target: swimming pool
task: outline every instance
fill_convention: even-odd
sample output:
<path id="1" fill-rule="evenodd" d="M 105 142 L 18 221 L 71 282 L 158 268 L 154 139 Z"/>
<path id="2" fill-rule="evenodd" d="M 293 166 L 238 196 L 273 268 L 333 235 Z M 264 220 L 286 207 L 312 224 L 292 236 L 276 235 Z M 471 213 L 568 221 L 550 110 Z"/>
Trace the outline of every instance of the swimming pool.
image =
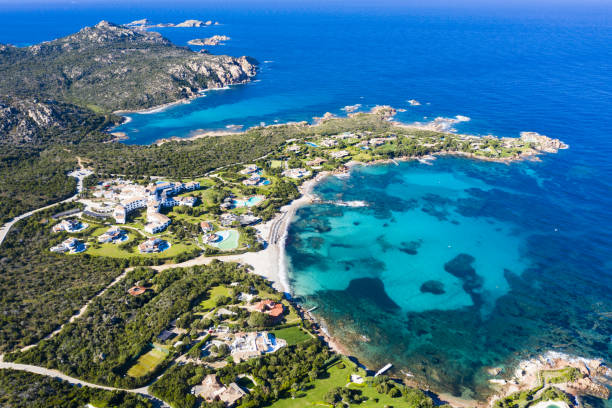
<path id="1" fill-rule="evenodd" d="M 215 247 L 224 251 L 233 250 L 238 247 L 239 236 L 239 232 L 235 230 L 223 230 L 225 231 L 220 231 L 216 233 L 221 239 L 220 241 L 209 244 Z"/>
<path id="2" fill-rule="evenodd" d="M 233 206 L 236 207 L 252 207 L 260 203 L 264 200 L 264 196 L 252 196 L 247 199 L 236 199 L 232 201 Z M 269 182 L 267 179 L 268 183 L 269 185 Z"/>
<path id="3" fill-rule="evenodd" d="M 306 144 L 313 147 L 318 147 L 318 145 L 312 142 L 305 142 L 305 144 Z"/>

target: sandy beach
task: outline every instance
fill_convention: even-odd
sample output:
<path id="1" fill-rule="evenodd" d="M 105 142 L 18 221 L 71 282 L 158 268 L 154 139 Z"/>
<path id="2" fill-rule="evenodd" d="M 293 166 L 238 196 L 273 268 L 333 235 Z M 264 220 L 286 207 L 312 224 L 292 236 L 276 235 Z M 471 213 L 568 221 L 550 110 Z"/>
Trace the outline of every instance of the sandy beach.
<path id="1" fill-rule="evenodd" d="M 328 172 L 322 172 L 312 179 L 305 181 L 300 187 L 301 197 L 281 208 L 278 214 L 271 220 L 255 227 L 267 243 L 266 249 L 256 252 L 249 252 L 242 254 L 210 256 L 202 256 L 177 264 L 166 264 L 151 267 L 157 271 L 178 267 L 187 267 L 207 264 L 216 259 L 227 262 L 238 262 L 253 266 L 253 272 L 271 281 L 275 289 L 285 293 L 291 293 L 285 260 L 284 249 L 288 228 L 296 212 L 300 207 L 313 201 L 312 191 L 315 185 L 331 174 Z"/>

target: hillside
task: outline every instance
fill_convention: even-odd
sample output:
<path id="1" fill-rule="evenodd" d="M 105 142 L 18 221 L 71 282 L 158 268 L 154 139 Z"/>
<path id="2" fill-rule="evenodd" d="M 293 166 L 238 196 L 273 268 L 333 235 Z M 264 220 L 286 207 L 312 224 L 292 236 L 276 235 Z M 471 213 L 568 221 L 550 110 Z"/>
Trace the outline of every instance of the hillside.
<path id="1" fill-rule="evenodd" d="M 63 38 L 23 48 L 0 44 L 0 100 L 2 104 L 0 118 L 0 139 L 20 142 L 36 140 L 39 131 L 48 127 L 61 128 L 73 121 L 89 115 L 83 108 L 97 114 L 108 114 L 113 111 L 123 109 L 129 110 L 147 108 L 195 95 L 199 90 L 246 82 L 256 74 L 256 62 L 250 58 L 196 53 L 187 48 L 174 45 L 158 33 L 129 28 L 103 21 L 94 26 L 85 28 L 76 33 Z M 24 102 L 18 100 L 36 98 L 46 102 Z M 86 121 L 100 122 L 106 119 L 89 117 Z M 59 106 L 58 103 L 77 105 L 77 107 Z"/>

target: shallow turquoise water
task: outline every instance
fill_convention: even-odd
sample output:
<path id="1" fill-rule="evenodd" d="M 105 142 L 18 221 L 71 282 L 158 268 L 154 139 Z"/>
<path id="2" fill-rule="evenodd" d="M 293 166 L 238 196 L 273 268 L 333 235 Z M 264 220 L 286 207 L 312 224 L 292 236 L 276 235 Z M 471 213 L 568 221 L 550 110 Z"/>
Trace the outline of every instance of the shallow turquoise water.
<path id="1" fill-rule="evenodd" d="M 287 243 L 289 274 L 293 294 L 308 307 L 318 306 L 315 313 L 338 339 L 371 368 L 377 369 L 389 362 L 394 363 L 398 376 L 404 369 L 435 390 L 448 391 L 462 397 L 485 396 L 490 392 L 485 366 L 510 365 L 517 360 L 551 349 L 588 356 L 610 357 L 608 346 L 612 329 L 611 319 L 603 319 L 599 312 L 612 309 L 606 260 L 606 245 L 598 246 L 597 239 L 587 242 L 577 231 L 584 231 L 588 222 L 581 216 L 577 204 L 569 205 L 558 197 L 558 182 L 542 179 L 539 173 L 559 156 L 549 155 L 540 163 L 518 163 L 507 165 L 452 158 L 438 158 L 431 167 L 417 162 L 354 168 L 349 178 L 328 177 L 314 191 L 326 201 L 365 201 L 367 206 L 358 208 L 329 204 L 315 204 L 300 208 L 290 228 Z M 605 233 L 604 229 L 591 226 L 593 232 Z"/>

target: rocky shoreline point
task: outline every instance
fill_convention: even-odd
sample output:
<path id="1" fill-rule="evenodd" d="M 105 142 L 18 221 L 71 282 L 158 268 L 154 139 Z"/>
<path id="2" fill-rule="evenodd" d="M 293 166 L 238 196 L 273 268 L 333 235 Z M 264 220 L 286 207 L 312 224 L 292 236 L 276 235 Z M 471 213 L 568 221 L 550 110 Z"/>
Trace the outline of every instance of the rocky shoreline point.
<path id="1" fill-rule="evenodd" d="M 218 45 L 224 41 L 228 41 L 231 39 L 229 36 L 221 35 L 214 35 L 214 36 L 207 38 L 197 39 L 193 39 L 188 41 L 188 44 L 192 45 L 201 46 L 213 46 Z"/>
<path id="2" fill-rule="evenodd" d="M 560 150 L 569 148 L 569 145 L 566 144 L 558 139 L 554 139 L 540 134 L 536 132 L 520 132 L 520 138 L 523 142 L 535 144 L 538 148 L 538 150 L 549 153 L 556 153 Z"/>
<path id="3" fill-rule="evenodd" d="M 591 359 L 573 356 L 557 352 L 551 351 L 535 358 L 523 361 L 519 363 L 510 379 L 497 378 L 488 380 L 493 384 L 500 386 L 499 392 L 490 399 L 491 404 L 498 400 L 519 392 L 523 392 L 538 387 L 545 373 L 556 376 L 556 372 L 562 373 L 562 370 L 575 369 L 576 374 L 565 378 L 561 375 L 557 376 L 555 381 L 545 379 L 545 389 L 550 384 L 573 397 L 590 396 L 606 400 L 610 398 L 610 391 L 608 387 L 612 387 L 612 371 L 602 359 Z M 487 370 L 490 375 L 497 376 L 502 373 L 502 368 L 494 367 Z"/>

